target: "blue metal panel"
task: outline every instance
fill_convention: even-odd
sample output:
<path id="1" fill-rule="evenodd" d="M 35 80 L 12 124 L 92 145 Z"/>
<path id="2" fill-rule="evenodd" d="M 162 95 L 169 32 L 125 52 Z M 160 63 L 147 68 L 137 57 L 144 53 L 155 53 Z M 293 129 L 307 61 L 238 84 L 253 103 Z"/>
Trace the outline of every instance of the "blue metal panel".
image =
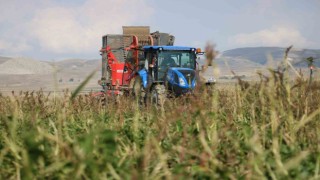
<path id="1" fill-rule="evenodd" d="M 196 78 L 193 79 L 190 85 L 189 84 L 189 83 L 181 72 L 178 71 L 181 70 L 188 70 L 193 71 L 192 69 L 188 68 L 170 68 L 167 73 L 167 81 L 173 85 L 178 86 L 181 88 L 190 89 L 194 89 L 196 85 Z M 180 79 L 184 81 L 184 85 L 180 84 Z M 174 77 L 176 76 L 178 77 L 178 81 L 177 83 Z"/>
<path id="2" fill-rule="evenodd" d="M 143 83 L 143 87 L 146 88 L 147 87 L 148 79 L 147 80 L 148 75 L 146 69 L 141 69 L 143 70 L 138 71 L 138 73 L 141 78 Z"/>

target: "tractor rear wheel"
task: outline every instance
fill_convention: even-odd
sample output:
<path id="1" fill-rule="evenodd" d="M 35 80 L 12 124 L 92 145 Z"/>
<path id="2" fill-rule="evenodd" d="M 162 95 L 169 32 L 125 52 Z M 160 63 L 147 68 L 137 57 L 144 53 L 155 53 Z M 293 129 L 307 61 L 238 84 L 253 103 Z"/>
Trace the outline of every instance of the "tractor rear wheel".
<path id="1" fill-rule="evenodd" d="M 150 95 L 151 104 L 157 105 L 158 106 L 163 107 L 164 103 L 166 99 L 166 89 L 164 85 L 160 84 L 156 85 L 152 88 Z"/>

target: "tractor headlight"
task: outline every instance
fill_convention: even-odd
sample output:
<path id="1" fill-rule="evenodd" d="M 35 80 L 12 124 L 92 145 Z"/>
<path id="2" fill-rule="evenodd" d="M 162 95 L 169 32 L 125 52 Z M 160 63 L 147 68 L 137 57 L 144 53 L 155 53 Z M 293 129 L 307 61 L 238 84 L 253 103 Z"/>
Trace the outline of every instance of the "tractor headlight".
<path id="1" fill-rule="evenodd" d="M 185 86 L 186 84 L 183 78 L 179 77 L 179 83 L 181 86 Z"/>

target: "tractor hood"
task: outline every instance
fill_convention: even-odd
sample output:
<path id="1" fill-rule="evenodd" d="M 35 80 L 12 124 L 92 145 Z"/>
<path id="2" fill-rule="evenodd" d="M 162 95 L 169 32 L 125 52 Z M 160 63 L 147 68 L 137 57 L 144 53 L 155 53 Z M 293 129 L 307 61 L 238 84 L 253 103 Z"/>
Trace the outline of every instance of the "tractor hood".
<path id="1" fill-rule="evenodd" d="M 183 89 L 194 89 L 196 85 L 196 74 L 194 70 L 189 68 L 188 68 L 173 67 L 169 69 L 169 71 L 168 75 L 172 76 L 171 77 L 169 81 L 173 86 L 176 86 Z"/>

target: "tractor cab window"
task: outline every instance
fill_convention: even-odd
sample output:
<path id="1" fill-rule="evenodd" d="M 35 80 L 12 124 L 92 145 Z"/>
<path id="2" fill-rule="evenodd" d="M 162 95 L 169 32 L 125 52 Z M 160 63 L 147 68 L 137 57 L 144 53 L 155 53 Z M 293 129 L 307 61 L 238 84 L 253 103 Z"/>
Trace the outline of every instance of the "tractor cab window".
<path id="1" fill-rule="evenodd" d="M 190 53 L 181 53 L 181 67 L 194 69 L 195 61 L 195 56 L 191 56 L 193 55 Z"/>
<path id="2" fill-rule="evenodd" d="M 159 80 L 164 78 L 166 72 L 169 67 L 181 67 L 194 69 L 195 67 L 195 61 L 196 57 L 195 52 L 190 51 L 170 50 L 162 50 L 164 51 L 159 51 L 158 55 L 157 64 L 157 70 L 158 78 Z"/>
<path id="3" fill-rule="evenodd" d="M 159 53 L 158 58 L 158 62 L 159 68 L 166 69 L 169 67 L 177 67 L 179 63 L 178 64 L 179 60 L 179 57 L 175 54 L 174 54 L 170 51 L 163 51 Z"/>
<path id="4" fill-rule="evenodd" d="M 147 54 L 146 52 L 145 58 L 146 56 L 145 63 L 145 70 L 146 68 L 149 72 L 150 68 L 149 70 L 149 64 L 153 63 L 151 62 L 152 58 L 152 53 L 148 52 Z"/>
<path id="5" fill-rule="evenodd" d="M 148 51 L 147 53 L 146 51 L 144 65 L 145 69 L 147 69 L 148 73 L 154 77 L 155 79 L 157 76 L 157 71 L 156 66 L 157 56 L 156 52 L 152 51 Z"/>
<path id="6" fill-rule="evenodd" d="M 161 51 L 158 56 L 158 62 L 159 68 L 165 69 L 168 67 L 181 67 L 194 69 L 195 67 L 195 60 L 196 56 L 194 52 L 190 51 Z"/>

